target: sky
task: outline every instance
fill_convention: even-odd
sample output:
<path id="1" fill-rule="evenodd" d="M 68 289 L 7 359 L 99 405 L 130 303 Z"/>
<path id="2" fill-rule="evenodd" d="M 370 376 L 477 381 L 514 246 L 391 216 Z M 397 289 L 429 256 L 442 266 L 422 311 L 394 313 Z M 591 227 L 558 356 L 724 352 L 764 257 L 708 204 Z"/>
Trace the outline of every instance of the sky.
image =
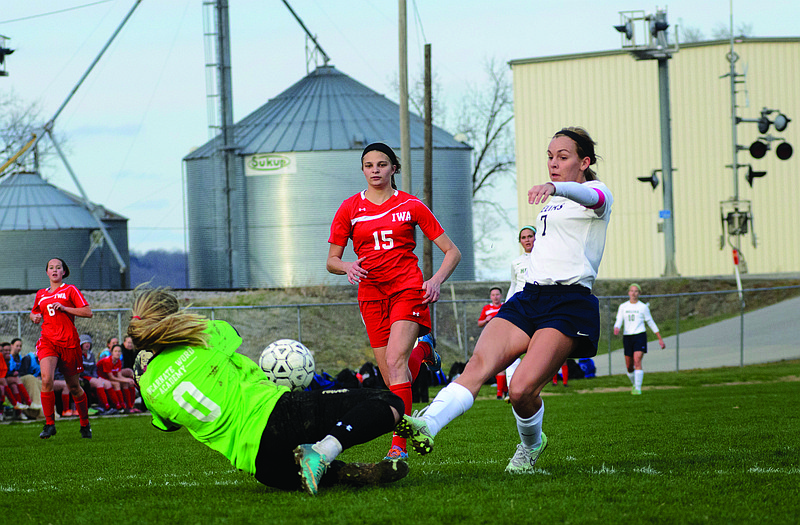
<path id="1" fill-rule="evenodd" d="M 141 253 L 155 249 L 184 250 L 185 244 L 181 158 L 209 140 L 205 72 L 202 0 L 142 0 L 113 43 L 56 121 L 54 131 L 65 139 L 66 157 L 90 200 L 129 218 L 129 249 Z M 433 69 L 446 110 L 453 112 L 467 89 L 483 86 L 486 60 L 499 61 L 619 49 L 622 41 L 612 26 L 620 23 L 619 11 L 668 9 L 669 23 L 699 30 L 709 39 L 715 27 L 729 27 L 731 0 L 675 1 L 665 5 L 605 0 L 534 2 L 527 0 L 407 0 L 409 76 L 413 79 L 421 69 L 425 42 L 431 44 Z M 52 117 L 132 7 L 135 0 L 0 0 L 0 35 L 11 38 L 6 44 L 16 52 L 6 58 L 7 77 L 0 77 L 0 94 L 12 93 L 26 104 L 37 103 L 44 121 Z M 281 0 L 229 0 L 234 120 L 240 120 L 307 74 L 305 33 Z M 382 0 L 289 0 L 291 5 L 340 71 L 394 100 L 398 66 L 398 2 Z M 750 24 L 752 37 L 798 36 L 800 32 L 800 3 L 796 0 L 734 0 L 733 9 L 734 26 Z M 48 181 L 73 193 L 79 191 L 58 159 L 41 172 Z M 510 217 L 517 221 L 513 180 L 499 186 L 497 194 L 507 195 Z M 495 247 L 512 259 L 518 252 L 514 237 L 517 231 L 509 229 L 508 240 Z M 478 268 L 479 276 L 505 278 L 506 264 L 501 268 Z"/>

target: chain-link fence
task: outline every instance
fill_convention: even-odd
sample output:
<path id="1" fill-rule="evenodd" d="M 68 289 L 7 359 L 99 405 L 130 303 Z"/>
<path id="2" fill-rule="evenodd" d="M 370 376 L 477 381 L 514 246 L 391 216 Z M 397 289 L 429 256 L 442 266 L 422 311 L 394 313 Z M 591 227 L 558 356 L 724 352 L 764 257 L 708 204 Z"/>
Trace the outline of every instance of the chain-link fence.
<path id="1" fill-rule="evenodd" d="M 794 345 L 800 330 L 800 285 L 743 290 L 741 298 L 737 291 L 705 292 L 642 296 L 641 300 L 649 303 L 652 314 L 667 344 L 667 351 L 650 352 L 647 357 L 648 369 L 678 370 L 701 367 L 730 366 L 800 357 L 800 346 Z M 296 338 L 314 351 L 319 369 L 334 373 L 344 367 L 357 368 L 366 360 L 373 360 L 356 302 L 289 305 L 195 307 L 191 309 L 212 319 L 222 319 L 234 325 L 245 340 L 240 352 L 255 359 L 270 342 L 280 338 Z M 433 330 L 445 367 L 469 358 L 481 333 L 476 321 L 486 300 L 443 300 L 432 306 Z M 595 359 L 599 375 L 623 372 L 623 360 L 615 354 L 622 346 L 622 337 L 612 335 L 618 305 L 628 300 L 628 296 L 600 296 L 601 335 L 598 355 Z M 75 318 L 77 332 L 93 335 L 95 350 L 104 347 L 107 339 L 113 336 L 122 339 L 131 316 L 128 308 L 96 309 L 91 319 Z M 30 322 L 28 311 L 0 311 L 0 340 L 7 341 L 18 336 L 23 342 L 23 354 L 33 349 L 41 328 Z M 657 358 L 667 363 L 655 366 Z M 700 353 L 702 360 L 689 356 Z"/>

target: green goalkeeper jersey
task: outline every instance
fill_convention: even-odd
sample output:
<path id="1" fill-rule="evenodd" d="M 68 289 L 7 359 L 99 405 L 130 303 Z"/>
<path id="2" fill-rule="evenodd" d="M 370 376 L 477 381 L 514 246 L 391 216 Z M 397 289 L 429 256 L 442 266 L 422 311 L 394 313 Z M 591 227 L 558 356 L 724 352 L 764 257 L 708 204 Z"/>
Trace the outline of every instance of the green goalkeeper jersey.
<path id="1" fill-rule="evenodd" d="M 242 339 L 231 325 L 223 321 L 208 321 L 209 347 L 176 346 L 166 349 L 150 360 L 145 373 L 140 377 L 140 387 L 145 404 L 152 414 L 154 427 L 170 432 L 184 426 L 199 441 L 224 455 L 237 468 L 251 474 L 255 474 L 255 462 L 261 438 L 269 417 L 279 398 L 290 389 L 269 381 L 259 366 L 246 356 L 236 353 L 236 349 L 242 344 Z"/>

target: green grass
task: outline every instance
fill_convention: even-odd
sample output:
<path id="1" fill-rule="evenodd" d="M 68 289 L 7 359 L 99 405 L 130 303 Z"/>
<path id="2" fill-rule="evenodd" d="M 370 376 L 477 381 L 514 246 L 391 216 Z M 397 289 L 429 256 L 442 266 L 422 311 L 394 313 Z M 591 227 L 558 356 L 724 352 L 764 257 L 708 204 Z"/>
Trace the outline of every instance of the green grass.
<path id="1" fill-rule="evenodd" d="M 58 434 L 46 442 L 37 438 L 42 424 L 0 424 L 0 453 L 6 461 L 0 483 L 0 513 L 12 523 L 340 523 L 445 524 L 476 523 L 797 523 L 800 516 L 797 488 L 800 484 L 800 398 L 799 394 L 800 360 L 739 368 L 646 374 L 643 396 L 630 396 L 628 378 L 617 376 L 571 381 L 569 388 L 548 386 L 544 429 L 551 441 L 532 476 L 511 477 L 502 472 L 518 440 L 509 405 L 493 399 L 493 391 L 487 386 L 471 410 L 439 433 L 434 451 L 428 456 L 412 455 L 410 476 L 393 485 L 358 489 L 339 487 L 325 490 L 316 497 L 267 489 L 230 466 L 226 459 L 192 440 L 186 431 L 169 434 L 151 428 L 148 417 L 94 418 L 94 439 L 80 440 L 77 421 L 57 422 Z M 344 452 L 340 459 L 356 461 L 379 460 L 388 449 L 388 436 Z"/>

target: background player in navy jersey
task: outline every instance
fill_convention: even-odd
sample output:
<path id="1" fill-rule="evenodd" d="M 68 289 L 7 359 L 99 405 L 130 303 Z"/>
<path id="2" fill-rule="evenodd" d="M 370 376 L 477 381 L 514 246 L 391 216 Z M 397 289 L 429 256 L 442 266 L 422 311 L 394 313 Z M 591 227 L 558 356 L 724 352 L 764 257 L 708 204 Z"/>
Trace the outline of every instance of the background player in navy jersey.
<path id="1" fill-rule="evenodd" d="M 92 309 L 76 286 L 64 283 L 63 279 L 69 276 L 69 267 L 60 257 L 47 261 L 46 270 L 50 283 L 50 287 L 38 291 L 30 316 L 33 323 L 42 325 L 40 337 L 36 345 L 37 353 L 41 368 L 42 389 L 41 394 L 42 409 L 45 416 L 45 424 L 39 438 L 46 439 L 56 434 L 54 414 L 55 410 L 55 395 L 53 390 L 54 374 L 56 367 L 61 370 L 74 400 L 80 419 L 80 432 L 82 437 L 91 439 L 91 430 L 88 418 L 88 407 L 86 395 L 80 384 L 79 375 L 82 370 L 82 354 L 78 334 L 74 325 L 74 316 L 92 318 Z"/>
<path id="2" fill-rule="evenodd" d="M 643 371 L 642 364 L 643 356 L 647 351 L 647 339 L 645 323 L 651 328 L 658 338 L 661 349 L 665 349 L 665 344 L 657 326 L 652 317 L 648 304 L 638 300 L 641 290 L 638 284 L 632 283 L 628 289 L 629 301 L 621 304 L 618 310 L 614 326 L 614 334 L 619 336 L 620 328 L 623 328 L 623 343 L 627 374 L 632 384 L 632 395 L 640 395 L 643 378 Z"/>
<path id="3" fill-rule="evenodd" d="M 599 332 L 599 302 L 591 291 L 603 253 L 612 200 L 611 192 L 596 176 L 590 165 L 595 164 L 594 142 L 582 128 L 564 128 L 555 134 L 547 149 L 550 182 L 535 186 L 528 192 L 529 204 L 545 204 L 537 218 L 536 250 L 532 252 L 524 289 L 507 301 L 481 334 L 472 357 L 457 380 L 441 390 L 421 418 L 404 417 L 396 431 L 411 439 L 415 450 L 426 453 L 432 449 L 434 436 L 447 424 L 470 408 L 481 386 L 491 377 L 521 355 L 525 354 L 512 379 L 509 390 L 520 439 L 517 449 L 506 468 L 508 473 L 532 473 L 536 461 L 547 445 L 547 437 L 542 431 L 544 407 L 540 393 L 568 357 L 590 357 L 596 355 Z"/>
<path id="4" fill-rule="evenodd" d="M 428 305 L 439 300 L 441 284 L 452 274 L 462 255 L 430 210 L 417 197 L 395 189 L 394 176 L 401 168 L 393 149 L 382 143 L 374 143 L 367 146 L 362 153 L 362 169 L 368 188 L 344 201 L 336 213 L 331 228 L 329 254 L 326 265 L 329 272 L 347 276 L 350 283 L 358 285 L 359 307 L 380 372 L 389 389 L 404 400 L 406 414 L 411 414 L 412 396 L 411 386 L 423 361 L 434 371 L 440 365 L 440 359 L 433 349 L 423 356 L 424 345 L 418 345 L 416 351 L 412 351 L 417 338 L 430 333 L 431 319 Z M 439 269 L 428 281 L 424 281 L 413 250 L 415 246 L 414 234 L 416 226 L 443 251 L 444 258 Z M 407 458 L 406 439 L 394 436 L 387 458 Z M 347 263 L 341 259 L 349 239 L 358 259 Z"/>

